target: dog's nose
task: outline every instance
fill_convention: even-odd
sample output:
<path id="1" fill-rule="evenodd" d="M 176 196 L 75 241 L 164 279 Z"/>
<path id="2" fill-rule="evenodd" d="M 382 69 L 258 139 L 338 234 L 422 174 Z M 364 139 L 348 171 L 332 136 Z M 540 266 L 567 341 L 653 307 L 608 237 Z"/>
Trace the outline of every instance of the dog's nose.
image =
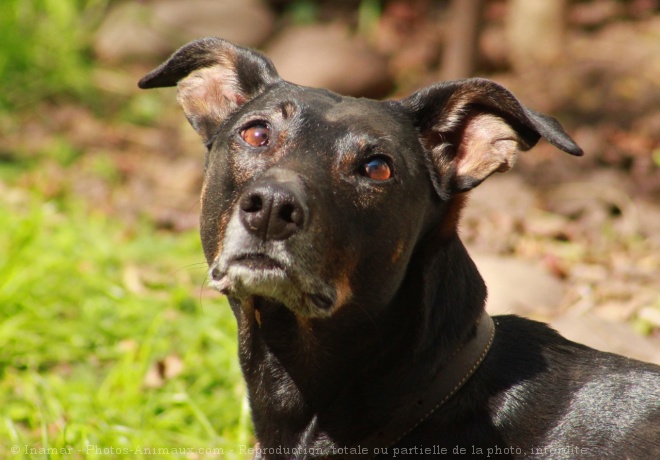
<path id="1" fill-rule="evenodd" d="M 258 184 L 245 192 L 239 202 L 241 222 L 247 230 L 265 241 L 270 240 L 285 240 L 302 229 L 307 217 L 307 209 L 303 193 L 296 183 L 278 182 Z"/>

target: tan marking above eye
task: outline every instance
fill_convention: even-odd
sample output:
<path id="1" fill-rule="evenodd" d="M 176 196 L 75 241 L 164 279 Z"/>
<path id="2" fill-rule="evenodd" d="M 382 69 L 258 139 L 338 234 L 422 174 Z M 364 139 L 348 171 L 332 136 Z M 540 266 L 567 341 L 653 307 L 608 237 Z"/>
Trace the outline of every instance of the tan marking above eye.
<path id="1" fill-rule="evenodd" d="M 245 129 L 240 133 L 243 140 L 249 145 L 255 147 L 259 147 L 263 146 L 268 145 L 270 138 L 270 128 L 268 125 L 261 123 L 255 124 Z"/>
<path id="2" fill-rule="evenodd" d="M 395 249 L 391 257 L 391 262 L 393 263 L 397 263 L 401 258 L 405 249 L 405 240 L 400 240 L 397 244 Z"/>

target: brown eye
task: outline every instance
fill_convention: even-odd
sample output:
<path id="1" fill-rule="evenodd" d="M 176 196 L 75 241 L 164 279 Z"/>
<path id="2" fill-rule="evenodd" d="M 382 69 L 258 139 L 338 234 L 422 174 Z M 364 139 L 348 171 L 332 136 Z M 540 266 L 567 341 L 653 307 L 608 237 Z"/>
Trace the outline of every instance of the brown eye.
<path id="1" fill-rule="evenodd" d="M 262 124 L 255 124 L 242 131 L 241 134 L 242 139 L 248 144 L 252 146 L 257 147 L 264 146 L 268 144 L 270 137 L 270 129 L 268 125 Z"/>
<path id="2" fill-rule="evenodd" d="M 364 176 L 374 180 L 383 181 L 390 179 L 392 175 L 391 169 L 387 161 L 383 158 L 376 157 L 371 159 L 365 163 L 361 166 L 360 173 Z"/>

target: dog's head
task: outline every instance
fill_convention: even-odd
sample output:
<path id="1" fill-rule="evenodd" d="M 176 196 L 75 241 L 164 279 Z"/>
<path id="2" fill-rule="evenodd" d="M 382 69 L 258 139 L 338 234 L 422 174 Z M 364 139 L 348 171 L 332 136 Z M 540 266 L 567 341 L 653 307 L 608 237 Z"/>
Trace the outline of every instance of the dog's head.
<path id="1" fill-rule="evenodd" d="M 260 297 L 283 305 L 302 317 L 327 317 L 352 303 L 376 309 L 389 303 L 403 280 L 409 260 L 422 236 L 443 226 L 440 236 L 455 231 L 456 221 L 450 203 L 494 173 L 510 169 L 518 152 L 530 149 L 542 136 L 563 151 L 581 156 L 581 151 L 555 119 L 526 109 L 508 90 L 484 78 L 443 83 L 425 88 L 404 100 L 379 102 L 342 96 L 328 91 L 299 86 L 282 80 L 267 57 L 217 38 L 207 38 L 187 44 L 139 82 L 141 89 L 178 85 L 178 101 L 207 148 L 205 179 L 202 193 L 201 236 L 214 287 L 241 301 Z"/>

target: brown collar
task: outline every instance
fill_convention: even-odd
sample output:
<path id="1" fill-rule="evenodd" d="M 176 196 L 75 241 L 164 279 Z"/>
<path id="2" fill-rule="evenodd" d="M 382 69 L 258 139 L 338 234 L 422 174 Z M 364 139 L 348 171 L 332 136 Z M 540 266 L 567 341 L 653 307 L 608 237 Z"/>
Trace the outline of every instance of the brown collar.
<path id="1" fill-rule="evenodd" d="M 387 423 L 376 432 L 359 442 L 359 447 L 365 452 L 369 452 L 369 456 L 373 457 L 375 449 L 389 447 L 395 444 L 411 432 L 456 394 L 476 371 L 487 355 L 493 342 L 495 331 L 495 326 L 491 317 L 484 311 L 477 322 L 475 335 L 454 353 L 442 370 L 431 381 L 417 401 L 408 404 L 402 405 L 391 414 Z M 363 454 L 362 460 L 366 459 Z"/>

